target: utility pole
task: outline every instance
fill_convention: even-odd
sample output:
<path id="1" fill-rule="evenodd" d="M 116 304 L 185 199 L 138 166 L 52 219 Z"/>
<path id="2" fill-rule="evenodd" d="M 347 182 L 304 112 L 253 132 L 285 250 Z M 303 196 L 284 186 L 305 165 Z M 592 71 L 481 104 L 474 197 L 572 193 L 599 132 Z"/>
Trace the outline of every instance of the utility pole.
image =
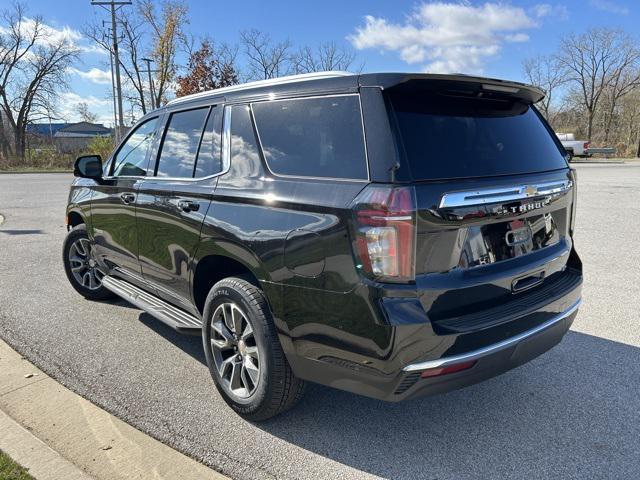
<path id="1" fill-rule="evenodd" d="M 110 59 L 112 95 L 113 104 L 114 128 L 114 134 L 115 146 L 119 143 L 120 138 L 117 119 L 116 91 L 115 82 L 114 70 L 113 57 L 111 50 L 109 52 Z M 111 30 L 107 28 L 107 34 L 106 38 L 110 39 Z M 103 27 L 105 22 L 103 20 Z"/>
<path id="2" fill-rule="evenodd" d="M 120 73 L 120 68 L 116 16 L 116 11 L 122 6 L 131 4 L 131 0 L 91 0 L 91 4 L 101 6 L 106 9 L 108 5 L 111 13 L 111 31 L 113 43 L 113 61 L 115 68 L 116 92 L 118 111 L 118 124 L 116 129 L 118 139 L 124 130 L 124 123 L 122 101 L 122 93 Z"/>
<path id="3" fill-rule="evenodd" d="M 153 110 L 157 107 L 155 104 L 155 91 L 154 86 L 151 75 L 151 70 L 150 65 L 153 60 L 149 58 L 142 58 L 141 60 L 145 62 L 147 66 L 147 70 L 148 76 L 149 86 L 151 101 L 151 109 Z"/>

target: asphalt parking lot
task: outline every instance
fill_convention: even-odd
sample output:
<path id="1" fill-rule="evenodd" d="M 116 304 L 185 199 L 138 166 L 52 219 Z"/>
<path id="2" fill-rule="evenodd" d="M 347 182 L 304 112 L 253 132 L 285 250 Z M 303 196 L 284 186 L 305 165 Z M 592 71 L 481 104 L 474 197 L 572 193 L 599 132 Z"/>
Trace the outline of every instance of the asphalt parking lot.
<path id="1" fill-rule="evenodd" d="M 0 226 L 0 337 L 58 381 L 143 431 L 216 469 L 236 479 L 346 479 L 383 477 L 388 479 L 543 478 L 638 478 L 640 474 L 640 238 L 640 162 L 619 165 L 578 164 L 579 196 L 576 244 L 585 266 L 584 302 L 570 333 L 558 347 L 532 362 L 502 376 L 456 392 L 400 404 L 389 404 L 314 385 L 296 410 L 263 424 L 253 425 L 234 415 L 213 389 L 198 337 L 182 336 L 125 302 L 95 303 L 82 299 L 68 284 L 61 263 L 61 245 L 65 235 L 64 210 L 70 175 L 0 175 L 0 214 L 6 218 Z"/>

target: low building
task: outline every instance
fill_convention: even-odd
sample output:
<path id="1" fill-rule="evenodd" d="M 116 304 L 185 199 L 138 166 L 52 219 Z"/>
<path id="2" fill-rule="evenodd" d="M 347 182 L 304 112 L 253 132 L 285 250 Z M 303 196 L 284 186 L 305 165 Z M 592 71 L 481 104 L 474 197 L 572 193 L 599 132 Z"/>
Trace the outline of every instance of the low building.
<path id="1" fill-rule="evenodd" d="M 88 122 L 78 122 L 80 123 L 69 124 L 61 128 L 57 129 L 53 136 L 57 149 L 62 153 L 71 153 L 80 151 L 86 148 L 90 141 L 96 136 L 107 137 L 112 135 L 112 130 L 101 124 L 96 124 Z"/>

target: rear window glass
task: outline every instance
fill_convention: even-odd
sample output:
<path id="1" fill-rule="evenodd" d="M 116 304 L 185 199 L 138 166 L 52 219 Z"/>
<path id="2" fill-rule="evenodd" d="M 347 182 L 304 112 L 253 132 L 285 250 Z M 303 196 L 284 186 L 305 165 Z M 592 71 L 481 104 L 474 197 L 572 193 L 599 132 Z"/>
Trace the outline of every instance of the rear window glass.
<path id="1" fill-rule="evenodd" d="M 567 167 L 566 162 L 553 138 L 532 107 L 513 99 L 480 100 L 428 93 L 420 96 L 394 95 L 390 96 L 411 174 L 415 180 L 423 180 L 508 175 L 548 171 Z"/>
<path id="2" fill-rule="evenodd" d="M 270 169 L 276 174 L 283 175 L 353 179 L 368 179 L 359 100 L 357 95 L 340 96 L 274 101 L 252 104 L 257 127 L 266 161 Z"/>

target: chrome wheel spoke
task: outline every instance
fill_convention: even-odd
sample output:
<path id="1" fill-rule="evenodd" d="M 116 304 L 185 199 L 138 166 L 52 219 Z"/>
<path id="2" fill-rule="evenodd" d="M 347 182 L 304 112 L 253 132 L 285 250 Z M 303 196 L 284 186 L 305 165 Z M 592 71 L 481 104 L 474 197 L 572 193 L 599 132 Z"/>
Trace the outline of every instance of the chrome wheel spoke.
<path id="1" fill-rule="evenodd" d="M 241 376 L 242 365 L 237 359 L 236 357 L 230 357 L 233 359 L 231 363 L 232 363 L 232 368 L 230 377 L 229 381 L 231 390 L 237 390 L 243 388 Z"/>
<path id="2" fill-rule="evenodd" d="M 228 393 L 239 398 L 247 398 L 255 392 L 260 380 L 260 353 L 255 341 L 253 328 L 244 313 L 236 304 L 229 302 L 218 306 L 214 312 L 210 321 L 210 336 L 209 340 L 214 363 L 220 377 L 221 384 Z"/>
<path id="3" fill-rule="evenodd" d="M 239 308 L 232 304 L 231 311 L 231 319 L 233 326 L 232 331 L 237 335 L 241 335 L 242 331 L 242 323 L 244 319 L 244 315 L 242 313 Z"/>
<path id="4" fill-rule="evenodd" d="M 258 348 L 255 346 L 247 346 L 245 350 L 246 355 L 256 360 L 256 361 L 259 359 L 258 354 Z"/>
<path id="5" fill-rule="evenodd" d="M 250 378 L 253 385 L 256 385 L 258 382 L 259 374 L 259 370 L 258 366 L 254 362 L 253 357 L 249 357 L 245 359 L 243 365 L 243 369 L 247 374 Z"/>
<path id="6" fill-rule="evenodd" d="M 223 321 L 219 320 L 220 321 L 212 322 L 211 326 L 214 334 L 211 339 L 211 344 L 217 348 L 221 350 L 227 350 L 233 348 L 235 345 L 234 336 Z"/>
<path id="7" fill-rule="evenodd" d="M 250 324 L 247 322 L 245 327 L 243 331 L 242 332 L 241 338 L 246 341 L 248 338 L 253 337 L 253 330 Z"/>
<path id="8" fill-rule="evenodd" d="M 235 360 L 235 356 L 231 356 L 221 362 L 218 368 L 219 373 L 222 379 L 223 378 L 224 379 L 232 368 Z"/>

